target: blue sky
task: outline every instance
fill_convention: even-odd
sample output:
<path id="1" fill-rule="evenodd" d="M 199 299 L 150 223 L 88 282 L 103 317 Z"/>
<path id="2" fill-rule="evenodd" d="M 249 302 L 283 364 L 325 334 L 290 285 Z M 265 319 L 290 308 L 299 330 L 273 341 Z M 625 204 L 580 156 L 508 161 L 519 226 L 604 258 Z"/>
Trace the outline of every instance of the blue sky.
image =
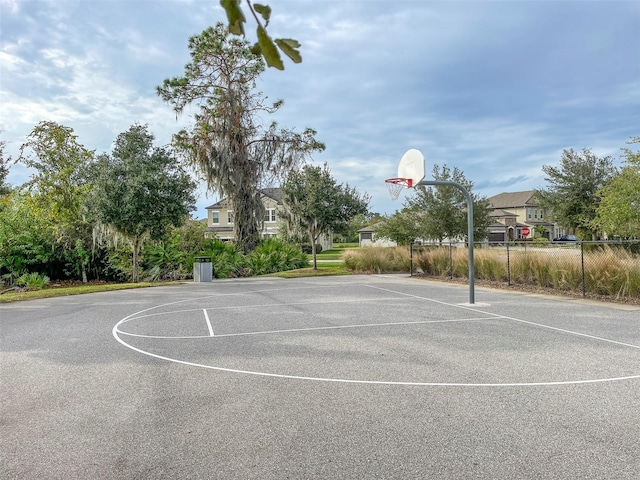
<path id="1" fill-rule="evenodd" d="M 640 135 L 640 1 L 475 1 L 267 0 L 274 13 L 270 27 L 273 36 L 299 39 L 304 62 L 298 66 L 286 61 L 286 71 L 266 70 L 258 87 L 270 100 L 285 99 L 284 107 L 273 117 L 283 128 L 314 128 L 328 149 L 314 156 L 314 164 L 327 163 L 335 178 L 371 195 L 371 210 L 391 214 L 403 204 L 390 201 L 383 179 L 396 176 L 398 160 L 409 147 L 421 150 L 427 159 L 427 178 L 434 164 L 460 168 L 480 196 L 545 187 L 542 165 L 558 164 L 563 148 L 589 148 L 599 155 L 611 155 L 616 159 L 629 137 Z M 21 143 L 38 122 L 49 119 L 73 128 L 81 144 L 98 152 L 109 152 L 114 138 L 135 122 L 148 123 L 158 145 L 169 143 L 172 134 L 191 122 L 188 113 L 179 118 L 156 96 L 155 87 L 168 77 L 180 75 L 188 59 L 187 38 L 226 18 L 217 0 L 36 1 L 0 0 L 0 138 L 8 143 L 5 152 L 15 157 Z M 202 188 L 195 217 L 205 217 L 204 207 L 218 200 L 218 195 Z M 29 172 L 19 164 L 12 167 L 9 180 L 14 186 L 28 180 Z M 250 20 L 248 29 L 251 40 L 255 38 Z"/>

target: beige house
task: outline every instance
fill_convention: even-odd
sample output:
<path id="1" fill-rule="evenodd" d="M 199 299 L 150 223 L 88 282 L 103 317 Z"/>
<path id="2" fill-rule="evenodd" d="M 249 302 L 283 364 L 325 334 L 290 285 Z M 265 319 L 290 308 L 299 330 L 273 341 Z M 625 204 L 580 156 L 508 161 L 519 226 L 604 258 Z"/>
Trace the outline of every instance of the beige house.
<path id="1" fill-rule="evenodd" d="M 227 199 L 223 199 L 218 202 L 210 206 L 206 207 L 207 213 L 207 226 L 205 230 L 206 237 L 215 237 L 225 241 L 233 241 L 235 238 L 235 233 L 233 221 L 233 211 L 229 209 L 229 205 Z M 261 194 L 261 198 L 265 209 L 264 220 L 261 233 L 261 238 L 277 237 L 280 226 L 280 212 L 282 207 L 281 198 L 281 192 L 280 188 L 266 188 L 260 190 Z M 332 235 L 322 235 L 319 242 L 323 249 L 329 249 L 333 247 Z"/>
<path id="2" fill-rule="evenodd" d="M 542 225 L 546 230 L 543 236 L 549 240 L 557 236 L 557 225 L 549 221 L 547 211 L 539 205 L 535 198 L 535 190 L 518 192 L 505 192 L 488 198 L 493 210 L 490 214 L 492 221 L 490 228 L 489 242 L 496 242 L 518 240 L 534 237 L 534 228 Z M 529 229 L 528 235 L 524 235 L 523 230 Z"/>

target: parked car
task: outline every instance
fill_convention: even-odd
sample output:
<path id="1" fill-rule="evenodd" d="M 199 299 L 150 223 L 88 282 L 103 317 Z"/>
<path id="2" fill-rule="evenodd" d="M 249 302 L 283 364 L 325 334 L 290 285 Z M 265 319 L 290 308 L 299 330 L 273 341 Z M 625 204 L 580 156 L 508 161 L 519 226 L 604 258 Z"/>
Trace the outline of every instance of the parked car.
<path id="1" fill-rule="evenodd" d="M 577 237 L 574 235 L 562 235 L 564 236 L 557 237 L 552 240 L 552 242 L 558 243 L 575 242 L 577 241 Z"/>

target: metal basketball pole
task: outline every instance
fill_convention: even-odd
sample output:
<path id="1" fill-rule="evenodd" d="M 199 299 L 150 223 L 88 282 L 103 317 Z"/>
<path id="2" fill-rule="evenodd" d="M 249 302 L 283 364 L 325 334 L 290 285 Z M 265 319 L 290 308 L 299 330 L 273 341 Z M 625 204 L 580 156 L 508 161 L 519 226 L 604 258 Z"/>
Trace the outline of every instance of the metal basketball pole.
<path id="1" fill-rule="evenodd" d="M 456 182 L 450 181 L 436 181 L 438 180 L 429 181 L 423 180 L 416 185 L 433 186 L 451 186 L 460 190 L 464 195 L 467 201 L 468 229 L 468 249 L 469 271 L 469 304 L 475 304 L 474 279 L 474 260 L 473 251 L 474 247 L 473 226 L 473 202 L 470 194 L 464 186 Z"/>

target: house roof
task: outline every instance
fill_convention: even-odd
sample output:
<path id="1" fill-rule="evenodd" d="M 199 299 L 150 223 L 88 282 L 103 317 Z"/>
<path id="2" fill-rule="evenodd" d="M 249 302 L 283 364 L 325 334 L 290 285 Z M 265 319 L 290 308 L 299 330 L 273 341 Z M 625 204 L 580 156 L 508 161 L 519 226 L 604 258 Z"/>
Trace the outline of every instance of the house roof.
<path id="1" fill-rule="evenodd" d="M 488 198 L 489 201 L 494 209 L 501 209 L 531 206 L 538 205 L 532 199 L 537 191 L 534 190 L 527 190 L 529 191 L 513 192 L 504 192 Z"/>
<path id="2" fill-rule="evenodd" d="M 373 225 L 366 226 L 356 231 L 359 233 L 362 233 L 375 232 L 377 226 L 381 225 L 384 222 L 379 222 L 372 224 Z"/>
<path id="3" fill-rule="evenodd" d="M 498 218 L 511 217 L 509 218 L 517 217 L 517 215 L 511 212 L 506 211 L 501 209 L 497 209 L 489 213 L 489 216 L 494 218 Z"/>
<path id="4" fill-rule="evenodd" d="M 265 188 L 260 190 L 261 194 L 274 200 L 279 203 L 281 199 L 282 193 L 280 188 Z M 227 198 L 222 198 L 221 200 L 205 208 L 206 210 L 213 209 L 219 209 L 227 206 L 228 202 Z"/>

